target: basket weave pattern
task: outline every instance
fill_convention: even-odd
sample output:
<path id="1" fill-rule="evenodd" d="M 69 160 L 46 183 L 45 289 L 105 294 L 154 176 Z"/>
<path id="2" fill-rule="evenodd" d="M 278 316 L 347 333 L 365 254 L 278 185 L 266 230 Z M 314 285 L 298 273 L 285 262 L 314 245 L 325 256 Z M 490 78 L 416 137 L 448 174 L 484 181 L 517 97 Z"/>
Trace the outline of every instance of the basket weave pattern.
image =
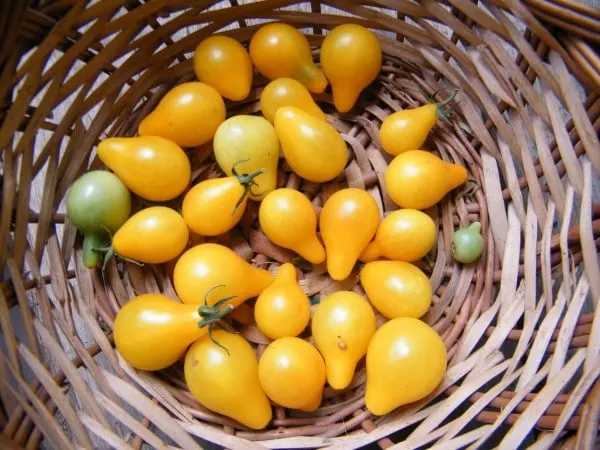
<path id="1" fill-rule="evenodd" d="M 261 2 L 168 0 L 58 1 L 6 2 L 1 6 L 0 35 L 5 37 L 0 54 L 0 141 L 3 175 L 0 232 L 0 263 L 5 269 L 0 296 L 0 327 L 6 345 L 0 353 L 0 447 L 50 448 L 157 447 L 199 448 L 198 437 L 228 448 L 355 448 L 376 442 L 384 449 L 402 440 L 403 448 L 489 448 L 492 440 L 507 450 L 534 443 L 537 447 L 594 448 L 600 415 L 600 268 L 598 260 L 600 205 L 593 186 L 600 170 L 600 78 L 595 63 L 584 64 L 571 49 L 586 45 L 599 18 L 591 14 L 578 35 L 564 25 L 559 40 L 545 27 L 550 2 L 484 1 L 313 1 L 269 0 Z M 326 388 L 324 402 L 315 413 L 298 413 L 276 407 L 272 424 L 265 431 L 255 432 L 201 407 L 187 391 L 180 364 L 155 374 L 134 370 L 113 349 L 112 326 L 116 312 L 131 296 L 159 291 L 174 298 L 169 265 L 141 267 L 112 260 L 104 273 L 83 267 L 80 238 L 64 214 L 64 197 L 71 183 L 86 170 L 100 168 L 94 147 L 106 136 L 134 136 L 139 124 L 171 86 L 194 79 L 191 56 L 197 44 L 212 33 L 223 33 L 245 43 L 265 20 L 281 20 L 302 29 L 317 50 L 327 29 L 349 21 L 379 30 L 385 64 L 376 82 L 364 92 L 351 114 L 335 114 L 329 93 L 317 96 L 333 125 L 341 132 L 354 156 L 340 179 L 321 185 L 304 181 L 283 165 L 277 184 L 305 191 L 317 210 L 333 192 L 347 186 L 362 188 L 374 196 L 384 214 L 397 208 L 386 194 L 383 176 L 390 158 L 383 153 L 378 138 L 379 123 L 393 111 L 423 105 L 441 89 L 459 88 L 453 120 L 436 126 L 425 147 L 469 169 L 469 182 L 430 211 L 441 229 L 437 247 L 421 264 L 434 286 L 434 304 L 424 319 L 440 333 L 448 350 L 449 368 L 442 385 L 428 398 L 376 419 L 364 408 L 364 366 L 360 367 L 351 386 L 342 393 Z M 255 265 L 273 270 L 294 255 L 269 243 L 256 224 L 257 205 L 251 202 L 237 230 L 212 240 L 229 246 Z M 478 263 L 467 267 L 453 262 L 449 252 L 452 231 L 475 220 L 481 221 L 486 247 Z M 305 267 L 301 284 L 309 295 L 325 295 L 343 288 L 363 293 L 356 270 L 345 282 L 332 282 L 323 266 Z M 220 175 L 209 145 L 189 150 L 195 182 Z M 246 101 L 228 105 L 228 114 L 259 112 L 258 97 L 267 80 L 256 76 L 255 87 Z M 269 342 L 253 324 L 240 328 L 259 354 Z M 241 323 L 249 308 L 242 305 L 237 317 Z M 196 235 L 190 245 L 205 241 Z"/>

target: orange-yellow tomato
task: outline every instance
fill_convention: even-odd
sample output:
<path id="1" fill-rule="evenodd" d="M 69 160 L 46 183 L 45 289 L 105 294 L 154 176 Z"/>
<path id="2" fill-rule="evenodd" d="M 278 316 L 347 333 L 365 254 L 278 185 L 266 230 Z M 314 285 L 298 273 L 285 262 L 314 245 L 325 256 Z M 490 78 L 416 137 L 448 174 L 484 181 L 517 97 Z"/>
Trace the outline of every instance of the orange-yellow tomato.
<path id="1" fill-rule="evenodd" d="M 317 215 L 311 203 L 305 195 L 293 189 L 281 188 L 267 194 L 261 203 L 259 211 L 259 223 L 267 238 L 277 245 L 286 248 L 292 249 L 305 259 L 314 264 L 319 264 L 325 260 L 325 251 L 316 234 L 317 224 Z"/>
<path id="2" fill-rule="evenodd" d="M 323 92 L 327 85 L 327 81 L 322 71 L 313 61 L 309 43 L 306 37 L 294 27 L 281 23 L 273 23 L 262 26 L 252 37 L 249 48 L 250 55 L 252 62 L 259 72 L 267 78 L 273 80 L 279 78 L 292 78 L 301 82 L 312 92 L 318 93 Z"/>
<path id="3" fill-rule="evenodd" d="M 160 294 L 144 294 L 130 300 L 118 311 L 114 324 L 114 334 L 115 346 L 123 358 L 130 364 L 138 369 L 152 371 L 163 369 L 173 364 L 181 358 L 189 345 L 207 333 L 208 329 L 199 327 L 197 323 L 201 320 L 197 305 L 186 305 Z"/>
<path id="4" fill-rule="evenodd" d="M 229 37 L 223 36 L 211 36 L 200 43 L 196 49 L 193 60 L 194 70 L 199 80 L 214 87 L 223 97 L 236 101 L 241 101 L 247 97 L 252 87 L 253 70 L 249 55 L 245 48 L 237 41 Z"/>
<path id="5" fill-rule="evenodd" d="M 278 109 L 275 115 L 275 129 L 280 142 L 283 154 L 290 167 L 302 178 L 315 182 L 324 182 L 332 180 L 343 172 L 348 159 L 348 153 L 345 142 L 338 131 L 332 126 L 323 120 L 319 119 L 296 107 L 286 106 Z"/>
<path id="6" fill-rule="evenodd" d="M 325 245 L 327 258 L 327 268 L 330 275 L 334 280 L 343 280 L 349 276 L 360 254 L 375 234 L 380 220 L 380 211 L 373 197 L 365 191 L 354 188 L 347 188 L 334 193 L 325 203 L 321 212 L 320 221 L 321 234 Z"/>
<path id="7" fill-rule="evenodd" d="M 382 53 L 379 41 L 375 33 L 359 25 L 353 24 L 344 24 L 334 28 L 325 38 L 321 48 L 320 59 L 323 70 L 332 87 L 334 105 L 339 112 L 347 112 L 353 107 L 361 91 L 377 78 L 382 62 Z"/>
<path id="8" fill-rule="evenodd" d="M 160 136 L 168 139 L 183 147 L 198 146 L 208 142 L 213 138 L 218 127 L 225 120 L 226 114 L 225 105 L 221 96 L 212 86 L 199 82 L 188 82 L 177 86 L 170 90 L 161 100 L 155 109 L 141 121 L 138 131 L 141 136 Z"/>
<path id="9" fill-rule="evenodd" d="M 318 408 L 322 400 L 324 386 L 326 378 L 326 371 L 325 364 L 317 349 L 304 340 L 294 337 L 283 337 L 272 342 L 265 350 L 259 361 L 259 379 L 262 387 L 270 399 L 283 407 L 297 409 L 308 412 L 312 412 Z"/>
<path id="10" fill-rule="evenodd" d="M 215 330 L 212 337 L 222 346 L 218 345 L 206 336 L 195 342 L 186 354 L 184 368 L 185 381 L 191 393 L 198 402 L 205 407 L 220 414 L 230 417 L 247 426 L 254 429 L 262 429 L 270 422 L 272 415 L 272 410 L 268 399 L 260 385 L 258 377 L 258 364 L 256 356 L 250 344 L 240 335 L 228 333 L 222 330 Z"/>
<path id="11" fill-rule="evenodd" d="M 261 94 L 260 101 L 261 109 L 264 116 L 269 122 L 274 123 L 275 115 L 278 109 L 285 106 L 294 106 L 321 120 L 326 120 L 326 115 L 315 102 L 307 88 L 301 83 L 291 78 L 279 78 L 269 83 L 264 89 Z"/>
<path id="12" fill-rule="evenodd" d="M 328 296 L 319 303 L 314 312 L 311 327 L 315 345 L 322 355 L 326 363 L 327 379 L 330 386 L 335 389 L 345 389 L 352 381 L 357 363 L 366 353 L 370 341 L 376 329 L 376 319 L 372 308 L 365 299 L 353 292 L 347 291 L 338 291 Z"/>
<path id="13" fill-rule="evenodd" d="M 446 369 L 447 354 L 443 341 L 433 329 L 423 322 L 415 318 L 401 317 L 385 323 L 374 335 L 368 348 L 366 361 L 367 371 L 367 379 L 365 400 L 367 409 L 375 415 L 384 415 L 402 405 L 422 399 L 433 392 L 443 379 Z"/>
<path id="14" fill-rule="evenodd" d="M 437 204 L 448 192 L 466 182 L 468 174 L 465 168 L 459 165 L 446 162 L 430 152 L 419 150 L 411 150 L 396 156 L 389 166 L 385 174 L 385 180 L 387 191 L 393 201 L 402 208 L 425 209 Z"/>
<path id="15" fill-rule="evenodd" d="M 227 297 L 232 297 L 227 303 L 236 307 L 249 298 L 258 296 L 268 286 L 274 281 L 274 277 L 268 271 L 252 266 L 230 249 L 219 244 L 208 243 L 198 245 L 188 250 L 180 257 L 175 266 L 173 276 L 174 287 L 180 299 L 185 303 L 201 304 L 206 300 L 208 305 L 212 306 L 220 299 Z M 220 286 L 218 290 L 207 296 L 215 286 Z"/>
<path id="16" fill-rule="evenodd" d="M 258 298 L 254 310 L 254 315 L 257 326 L 266 336 L 272 339 L 289 336 L 294 337 L 301 333 L 306 327 L 310 319 L 310 301 L 297 282 L 295 266 L 287 262 L 280 267 L 275 281 L 262 292 Z"/>
<path id="17" fill-rule="evenodd" d="M 360 273 L 360 281 L 369 299 L 375 308 L 383 315 L 388 318 L 407 317 L 421 318 L 428 310 L 432 300 L 432 289 L 430 281 L 420 269 L 410 263 L 399 261 L 373 261 L 365 265 Z"/>
<path id="18" fill-rule="evenodd" d="M 98 156 L 107 167 L 117 174 L 130 190 L 144 199 L 157 202 L 170 200 L 181 194 L 189 184 L 191 172 L 189 159 L 182 149 L 172 141 L 158 136 L 143 136 L 139 137 L 114 137 L 103 140 L 98 146 Z"/>
<path id="19" fill-rule="evenodd" d="M 142 210 L 130 217 L 113 236 L 112 245 L 116 253 L 122 257 L 145 263 L 157 264 L 166 262 L 175 258 L 181 254 L 187 245 L 189 237 L 188 228 L 182 216 L 173 209 L 161 206 L 154 206 Z"/>
<path id="20" fill-rule="evenodd" d="M 363 251 L 360 256 L 360 260 L 364 262 L 373 261 L 381 257 L 399 261 L 413 262 L 422 258 L 432 249 L 436 242 L 438 233 L 437 227 L 431 217 L 421 211 L 412 209 L 401 209 L 393 212 L 384 218 L 377 231 L 375 238 Z"/>

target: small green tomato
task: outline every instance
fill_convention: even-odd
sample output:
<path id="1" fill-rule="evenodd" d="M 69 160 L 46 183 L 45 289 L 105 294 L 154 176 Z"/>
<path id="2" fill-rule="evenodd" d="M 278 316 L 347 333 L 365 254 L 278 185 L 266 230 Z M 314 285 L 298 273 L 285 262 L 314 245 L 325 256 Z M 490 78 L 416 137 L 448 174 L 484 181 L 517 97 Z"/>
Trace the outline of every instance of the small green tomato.
<path id="1" fill-rule="evenodd" d="M 458 230 L 453 234 L 452 241 L 452 254 L 455 260 L 467 264 L 476 261 L 482 253 L 484 246 L 484 242 L 481 233 L 481 226 L 480 222 L 475 222 L 467 227 Z"/>

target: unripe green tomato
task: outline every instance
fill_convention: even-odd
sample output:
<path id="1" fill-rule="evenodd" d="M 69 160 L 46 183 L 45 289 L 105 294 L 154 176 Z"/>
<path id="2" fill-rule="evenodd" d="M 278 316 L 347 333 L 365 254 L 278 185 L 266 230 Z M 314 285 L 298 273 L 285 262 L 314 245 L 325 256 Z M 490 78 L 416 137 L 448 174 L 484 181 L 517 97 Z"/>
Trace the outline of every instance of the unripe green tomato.
<path id="1" fill-rule="evenodd" d="M 467 264 L 476 261 L 482 253 L 484 246 L 484 242 L 481 233 L 481 226 L 480 222 L 475 222 L 467 227 L 458 230 L 453 234 L 452 241 L 452 254 L 455 260 Z"/>

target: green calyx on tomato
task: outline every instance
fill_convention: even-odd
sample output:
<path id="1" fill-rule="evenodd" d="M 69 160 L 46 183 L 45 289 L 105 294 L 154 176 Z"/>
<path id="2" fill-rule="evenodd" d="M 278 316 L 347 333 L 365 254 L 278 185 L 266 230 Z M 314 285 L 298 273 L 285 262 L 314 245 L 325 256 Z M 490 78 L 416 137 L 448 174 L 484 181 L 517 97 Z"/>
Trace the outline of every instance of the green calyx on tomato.
<path id="1" fill-rule="evenodd" d="M 213 306 L 208 306 L 208 297 L 214 290 L 226 286 L 222 284 L 220 285 L 214 286 L 207 291 L 204 297 L 204 304 L 198 308 L 198 313 L 202 319 L 198 323 L 198 327 L 202 328 L 207 327 L 208 329 L 208 337 L 213 343 L 224 350 L 229 355 L 228 349 L 218 342 L 213 335 L 213 328 L 216 326 L 225 331 L 233 334 L 237 333 L 229 324 L 223 321 L 223 318 L 234 309 L 234 305 L 227 303 L 237 297 L 236 295 L 225 297 L 216 302 Z"/>
<path id="2" fill-rule="evenodd" d="M 451 109 L 450 104 L 454 99 L 458 92 L 458 89 L 454 89 L 448 98 L 436 104 L 436 115 L 440 120 L 448 121 L 450 116 L 452 112 L 452 107 Z M 435 98 L 435 95 L 437 92 L 434 95 Z"/>
<path id="3" fill-rule="evenodd" d="M 480 222 L 474 222 L 467 227 L 459 229 L 453 234 L 452 241 L 452 254 L 455 260 L 466 264 L 471 263 L 478 259 L 482 252 L 484 247 L 484 242 L 481 233 L 481 226 Z"/>
<path id="4" fill-rule="evenodd" d="M 234 177 L 236 177 L 239 182 L 244 188 L 243 194 L 241 195 L 234 208 L 231 215 L 234 215 L 238 208 L 242 203 L 247 196 L 251 193 L 254 195 L 261 195 L 260 193 L 256 194 L 252 191 L 252 187 L 258 186 L 254 179 L 265 172 L 265 169 L 263 168 L 250 173 L 238 174 L 236 168 L 238 164 L 244 163 L 249 161 L 249 159 L 243 159 L 245 160 L 240 160 L 234 163 L 232 167 L 232 173 Z"/>

